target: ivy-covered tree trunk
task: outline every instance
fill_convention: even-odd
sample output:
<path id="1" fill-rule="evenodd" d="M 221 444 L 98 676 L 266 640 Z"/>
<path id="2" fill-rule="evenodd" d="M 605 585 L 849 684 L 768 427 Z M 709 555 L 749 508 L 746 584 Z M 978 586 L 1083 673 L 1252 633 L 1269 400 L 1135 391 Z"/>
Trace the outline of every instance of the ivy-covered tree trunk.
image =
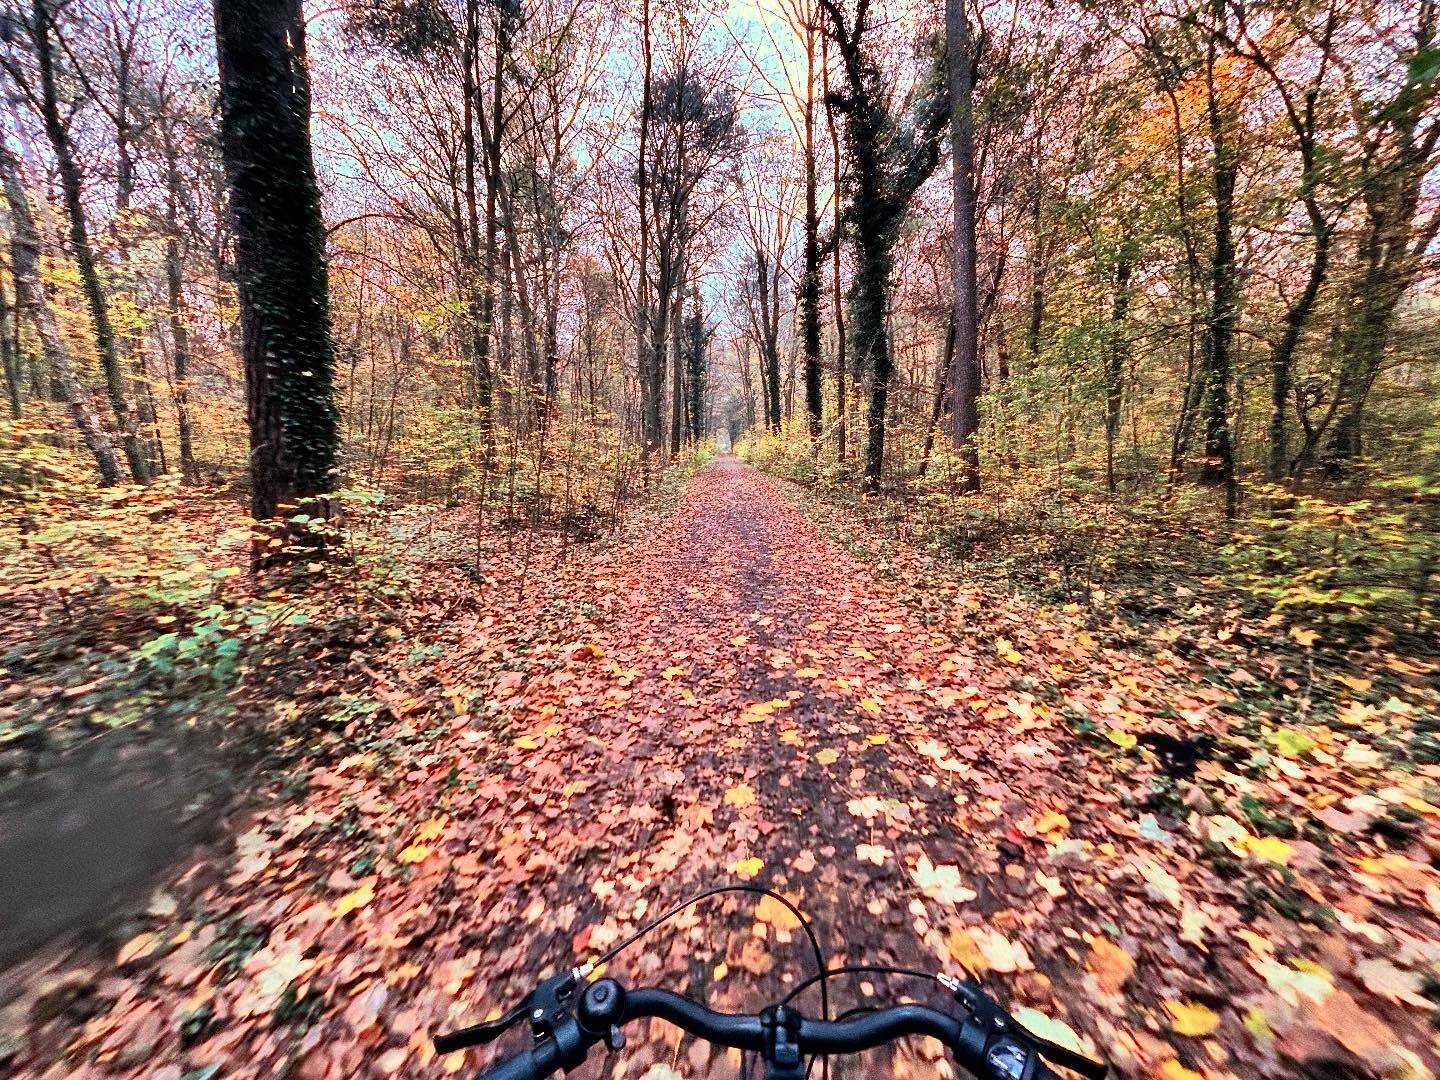
<path id="1" fill-rule="evenodd" d="M 879 490 L 883 472 L 889 383 L 893 370 L 886 315 L 892 257 L 890 233 L 887 229 L 870 238 L 861 235 L 856 244 L 856 264 L 849 301 L 849 319 L 852 351 L 866 371 L 868 382 L 864 476 L 864 489 L 873 492 Z"/>
<path id="2" fill-rule="evenodd" d="M 1216 76 L 1216 41 L 1212 37 L 1207 72 L 1207 114 L 1212 146 L 1211 179 L 1214 204 L 1213 247 L 1210 277 L 1210 300 L 1202 346 L 1202 377 L 1204 397 L 1205 462 L 1200 480 L 1224 486 L 1226 515 L 1233 518 L 1238 508 L 1238 492 L 1233 441 L 1229 419 L 1233 361 L 1231 355 L 1240 291 L 1233 232 L 1234 201 L 1238 174 L 1238 159 L 1232 136 L 1235 126 L 1234 105 L 1221 100 L 1222 89 Z M 1223 24 L 1225 12 L 1222 0 L 1214 0 L 1214 15 Z"/>
<path id="3" fill-rule="evenodd" d="M 271 519 L 287 508 L 311 503 L 334 487 L 339 434 L 332 389 L 334 354 L 329 311 L 325 240 L 310 141 L 310 100 L 303 14 L 299 0 L 215 0 L 215 10 L 221 90 L 222 150 L 229 183 L 241 311 L 250 437 L 251 508 L 256 519 Z"/>
<path id="4" fill-rule="evenodd" d="M 801 344 L 804 357 L 803 375 L 808 429 L 811 438 L 816 439 L 821 435 L 823 416 L 823 395 L 821 361 L 820 292 L 820 264 L 819 225 L 817 195 L 817 165 L 815 149 L 815 48 L 813 27 L 807 27 L 805 43 L 807 63 L 804 123 L 805 193 L 803 267 L 800 283 L 799 311 Z"/>
<path id="5" fill-rule="evenodd" d="M 976 196 L 975 191 L 973 102 L 974 76 L 971 38 L 964 0 L 946 0 L 948 75 L 952 145 L 952 181 L 954 238 L 953 293 L 953 317 L 954 349 L 951 376 L 953 383 L 952 435 L 961 459 L 960 491 L 974 492 L 980 489 L 980 469 L 978 448 L 979 416 L 978 403 L 981 391 L 976 256 Z"/>
<path id="6" fill-rule="evenodd" d="M 697 443 L 704 435 L 705 388 L 707 369 L 707 344 L 700 295 L 698 285 L 692 285 L 690 312 L 686 319 L 686 387 L 688 416 L 687 425 L 689 439 Z"/>

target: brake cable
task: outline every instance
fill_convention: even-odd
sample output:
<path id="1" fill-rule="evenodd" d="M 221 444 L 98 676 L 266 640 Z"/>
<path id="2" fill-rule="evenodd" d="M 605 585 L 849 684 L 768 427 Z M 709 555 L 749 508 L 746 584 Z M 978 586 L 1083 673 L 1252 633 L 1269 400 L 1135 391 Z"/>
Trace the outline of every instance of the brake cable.
<path id="1" fill-rule="evenodd" d="M 778 902 L 794 915 L 808 940 L 815 958 L 817 974 L 806 979 L 784 1000 L 787 1004 L 798 990 L 820 983 L 822 1018 L 830 1019 L 828 977 L 831 973 L 821 945 L 808 919 L 788 898 L 773 890 L 761 886 L 743 885 L 724 885 L 705 890 L 675 905 L 640 928 L 600 956 L 598 960 L 587 963 L 576 969 L 577 977 L 585 977 L 662 924 L 702 900 L 725 893 L 745 893 L 770 897 Z M 823 1075 L 829 1076 L 828 1055 L 824 1058 Z"/>

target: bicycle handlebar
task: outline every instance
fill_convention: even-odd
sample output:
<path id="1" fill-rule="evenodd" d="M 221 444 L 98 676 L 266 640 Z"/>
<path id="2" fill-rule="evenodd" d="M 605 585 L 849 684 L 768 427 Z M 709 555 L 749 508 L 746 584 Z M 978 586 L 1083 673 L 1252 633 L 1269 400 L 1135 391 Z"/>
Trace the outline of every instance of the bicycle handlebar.
<path id="1" fill-rule="evenodd" d="M 612 1050 L 624 1046 L 623 1026 L 636 1020 L 657 1017 L 713 1044 L 762 1054 L 772 1078 L 804 1077 L 804 1059 L 818 1055 L 854 1053 L 882 1046 L 905 1036 L 933 1036 L 948 1048 L 958 1064 L 980 1080 L 1059 1080 L 1042 1058 L 1078 1071 L 1091 1080 L 1104 1080 L 1105 1067 L 1029 1034 L 977 988 L 962 984 L 952 987 L 957 1000 L 969 1008 L 963 1019 L 922 1005 L 902 1004 L 850 1019 L 828 1020 L 808 1018 L 787 1005 L 773 1006 L 756 1015 L 722 1013 L 673 992 L 643 987 L 628 991 L 612 978 L 600 979 L 582 987 L 572 973 L 542 982 L 527 1000 L 535 1041 L 533 1046 L 485 1071 L 477 1080 L 543 1080 L 560 1069 L 571 1070 L 584 1061 L 593 1045 L 604 1040 Z M 493 1027 L 487 1027 L 468 1044 L 493 1039 Z M 445 1049 L 457 1049 L 457 1037 L 447 1037 Z"/>

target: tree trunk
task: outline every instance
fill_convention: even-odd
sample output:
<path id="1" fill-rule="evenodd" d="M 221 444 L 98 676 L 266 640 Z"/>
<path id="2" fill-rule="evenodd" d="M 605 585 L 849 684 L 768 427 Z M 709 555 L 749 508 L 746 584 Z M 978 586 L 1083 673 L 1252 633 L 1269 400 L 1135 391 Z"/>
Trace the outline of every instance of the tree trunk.
<path id="1" fill-rule="evenodd" d="M 678 458 L 682 446 L 685 411 L 684 378 L 684 355 L 683 288 L 676 287 L 671 308 L 670 323 L 672 376 L 671 381 L 670 442 L 669 452 L 672 458 Z"/>
<path id="2" fill-rule="evenodd" d="M 1239 296 L 1239 287 L 1232 229 L 1233 207 L 1238 165 L 1231 139 L 1233 124 L 1232 108 L 1220 100 L 1221 89 L 1216 83 L 1216 43 L 1212 36 L 1207 67 L 1207 115 L 1212 145 L 1212 194 L 1214 202 L 1213 248 L 1211 271 L 1210 303 L 1202 348 L 1203 383 L 1205 398 L 1205 461 L 1201 481 L 1224 486 L 1226 515 L 1233 518 L 1238 508 L 1238 492 L 1229 416 L 1232 367 L 1231 350 Z M 1224 0 L 1213 0 L 1212 5 L 1217 22 L 1225 18 Z"/>
<path id="3" fill-rule="evenodd" d="M 946 394 L 949 385 L 954 358 L 955 342 L 955 326 L 952 309 L 952 318 L 948 323 L 942 359 L 932 399 L 930 417 L 918 469 L 918 475 L 923 477 L 927 473 L 929 460 L 933 449 L 936 431 L 943 414 Z"/>
<path id="4" fill-rule="evenodd" d="M 962 470 L 958 487 L 965 492 L 980 490 L 978 444 L 979 417 L 978 404 L 981 388 L 976 258 L 972 48 L 964 0 L 946 0 L 947 43 L 953 165 L 954 273 L 954 334 L 952 436 L 961 456 Z"/>
<path id="5" fill-rule="evenodd" d="M 839 132 L 832 104 L 829 74 L 829 34 L 821 34 L 822 52 L 821 56 L 822 90 L 826 106 L 826 120 L 831 144 L 833 165 L 833 221 L 834 241 L 832 245 L 832 300 L 835 328 L 835 348 L 837 435 L 837 457 L 840 462 L 846 461 L 848 427 L 847 404 L 847 333 L 845 323 L 843 295 L 841 241 L 842 211 L 840 197 L 842 173 Z"/>
<path id="6" fill-rule="evenodd" d="M 823 410 L 819 299 L 820 285 L 820 262 L 814 115 L 815 59 L 814 28 L 807 25 L 805 45 L 807 65 L 804 117 L 805 192 L 803 265 L 800 286 L 800 337 L 804 356 L 803 369 L 805 404 L 810 437 L 817 440 L 822 430 Z"/>
<path id="7" fill-rule="evenodd" d="M 3 366 L 8 407 L 12 419 L 17 420 L 21 419 L 23 406 L 22 399 L 23 381 L 21 359 L 18 342 L 13 332 L 19 317 L 18 307 L 11 304 L 9 296 L 0 284 L 0 366 Z"/>
<path id="8" fill-rule="evenodd" d="M 10 217 L 10 259 L 15 285 L 15 316 L 18 322 L 22 312 L 27 313 L 35 328 L 46 364 L 68 406 L 77 430 L 95 460 L 102 484 L 113 485 L 121 480 L 121 468 L 113 444 L 93 408 L 88 389 L 81 384 L 45 293 L 41 267 L 41 245 L 30 206 L 29 196 L 21 177 L 18 161 L 8 146 L 7 134 L 0 125 L 0 183 L 4 189 Z"/>
<path id="9" fill-rule="evenodd" d="M 649 136 L 653 113 L 653 70 L 651 10 L 650 0 L 642 0 L 642 28 L 643 75 L 637 171 L 637 187 L 639 222 L 638 251 L 638 276 L 636 296 L 637 342 L 637 371 L 640 388 L 640 417 L 642 453 L 647 463 L 660 447 L 660 394 L 663 387 L 661 360 L 654 346 L 654 333 L 657 322 L 661 326 L 663 343 L 663 318 L 658 310 L 652 310 L 650 263 L 650 221 Z"/>
<path id="10" fill-rule="evenodd" d="M 168 314 L 172 351 L 171 359 L 174 379 L 173 396 L 176 408 L 181 474 L 186 483 L 198 485 L 200 478 L 193 447 L 193 432 L 189 410 L 188 375 L 190 359 L 190 346 L 184 308 L 183 271 L 178 212 L 181 191 L 177 149 L 167 143 L 166 231 L 165 256 Z"/>
<path id="11" fill-rule="evenodd" d="M 688 426 L 692 441 L 699 441 L 704 435 L 704 417 L 706 366 L 706 344 L 703 312 L 701 308 L 698 285 L 692 285 L 691 309 L 687 324 L 687 373 L 686 386 L 690 412 Z"/>
<path id="12" fill-rule="evenodd" d="M 33 0 L 33 33 L 41 87 L 41 111 L 45 130 L 53 152 L 67 215 L 69 238 L 82 290 L 93 325 L 97 353 L 104 373 L 109 399 L 133 479 L 141 484 L 149 481 L 150 475 L 138 432 L 138 423 L 128 403 L 119 359 L 117 336 L 111 323 L 108 301 L 99 276 L 90 239 L 79 166 L 73 153 L 68 126 L 62 116 L 55 64 L 52 0 Z"/>
<path id="13" fill-rule="evenodd" d="M 334 488 L 339 435 L 333 388 L 334 347 L 331 334 L 324 232 L 310 142 L 310 95 L 305 53 L 305 27 L 300 0 L 214 0 L 220 82 L 222 153 L 229 182 L 241 316 L 250 437 L 251 511 L 255 519 L 271 519 L 286 509 L 314 502 Z"/>
<path id="14" fill-rule="evenodd" d="M 1115 473 L 1115 446 L 1120 432 L 1124 374 L 1129 355 L 1124 326 L 1127 319 L 1131 296 L 1130 289 L 1133 253 L 1128 243 L 1122 243 L 1116 265 L 1110 324 L 1110 339 L 1107 343 L 1104 367 L 1106 460 L 1106 475 L 1107 491 L 1113 496 L 1117 489 Z"/>
<path id="15" fill-rule="evenodd" d="M 883 473 L 889 383 L 893 369 L 886 316 L 891 262 L 890 245 L 879 231 L 873 239 L 862 235 L 856 242 L 856 266 L 852 285 L 849 321 L 853 351 L 869 375 L 863 488 L 873 494 L 880 490 Z"/>

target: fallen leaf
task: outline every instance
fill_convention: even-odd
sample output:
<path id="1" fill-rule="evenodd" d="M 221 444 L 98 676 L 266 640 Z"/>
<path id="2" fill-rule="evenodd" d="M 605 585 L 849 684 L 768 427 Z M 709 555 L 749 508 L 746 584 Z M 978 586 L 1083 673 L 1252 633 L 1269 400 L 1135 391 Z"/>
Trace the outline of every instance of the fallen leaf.
<path id="1" fill-rule="evenodd" d="M 1022 1006 L 1015 1009 L 1012 1014 L 1014 1019 L 1024 1028 L 1037 1038 L 1045 1040 L 1079 1053 L 1083 1052 L 1082 1042 L 1078 1034 L 1068 1025 L 1060 1020 L 1031 1007 Z"/>
<path id="2" fill-rule="evenodd" d="M 127 941 L 118 951 L 116 959 L 116 964 L 122 967 L 133 961 L 145 958 L 152 954 L 159 943 L 157 935 L 153 933 L 141 933 Z"/>
<path id="3" fill-rule="evenodd" d="M 1425 981 L 1419 973 L 1404 971 L 1386 959 L 1375 958 L 1363 961 L 1355 966 L 1354 976 L 1372 993 L 1392 1001 L 1424 1009 L 1434 1009 L 1434 1004 L 1422 994 Z"/>
<path id="4" fill-rule="evenodd" d="M 396 857 L 399 862 L 410 864 L 418 864 L 430 856 L 431 850 L 428 846 L 421 844 L 413 844 L 400 851 Z"/>
<path id="5" fill-rule="evenodd" d="M 856 849 L 856 856 L 862 861 L 870 862 L 877 866 L 881 866 L 893 854 L 890 850 L 882 846 L 870 844 L 859 844 Z"/>
<path id="6" fill-rule="evenodd" d="M 729 869 L 743 880 L 749 880 L 758 875 L 763 867 L 763 862 L 759 858 L 751 857 L 734 862 Z"/>
<path id="7" fill-rule="evenodd" d="M 1124 949 L 1105 938 L 1097 936 L 1092 943 L 1091 950 L 1087 965 L 1095 977 L 1102 993 L 1111 994 L 1118 993 L 1135 971 L 1135 961 Z"/>
<path id="8" fill-rule="evenodd" d="M 725 792 L 724 799 L 726 804 L 740 808 L 750 807 L 756 803 L 756 795 L 752 786 L 748 784 L 741 784 L 732 787 Z"/>
<path id="9" fill-rule="evenodd" d="M 925 895 L 944 903 L 955 904 L 966 903 L 977 898 L 977 892 L 963 884 L 958 867 L 951 865 L 933 865 L 928 857 L 923 854 L 910 874 Z"/>
<path id="10" fill-rule="evenodd" d="M 1003 974 L 1033 970 L 1033 964 L 1024 946 L 1013 942 L 996 930 L 982 927 L 971 930 L 971 934 L 978 949 L 984 958 L 989 970 Z"/>
<path id="11" fill-rule="evenodd" d="M 366 882 L 353 891 L 340 898 L 336 903 L 334 911 L 334 918 L 341 918 L 355 910 L 362 908 L 369 904 L 374 896 L 373 883 Z"/>
<path id="12" fill-rule="evenodd" d="M 1283 866 L 1288 864 L 1294 853 L 1292 847 L 1281 838 L 1269 836 L 1263 837 L 1247 836 L 1242 843 L 1247 852 L 1262 860 Z"/>
<path id="13" fill-rule="evenodd" d="M 1184 1066 L 1176 1059 L 1170 1057 L 1161 1066 L 1159 1072 L 1163 1080 L 1206 1080 L 1203 1075 Z"/>
<path id="14" fill-rule="evenodd" d="M 1218 1014 L 1203 1004 L 1173 1000 L 1163 1001 L 1164 1008 L 1171 1014 L 1173 1030 L 1178 1034 L 1187 1037 L 1202 1037 L 1213 1033 L 1219 1025 L 1220 1019 Z"/>

